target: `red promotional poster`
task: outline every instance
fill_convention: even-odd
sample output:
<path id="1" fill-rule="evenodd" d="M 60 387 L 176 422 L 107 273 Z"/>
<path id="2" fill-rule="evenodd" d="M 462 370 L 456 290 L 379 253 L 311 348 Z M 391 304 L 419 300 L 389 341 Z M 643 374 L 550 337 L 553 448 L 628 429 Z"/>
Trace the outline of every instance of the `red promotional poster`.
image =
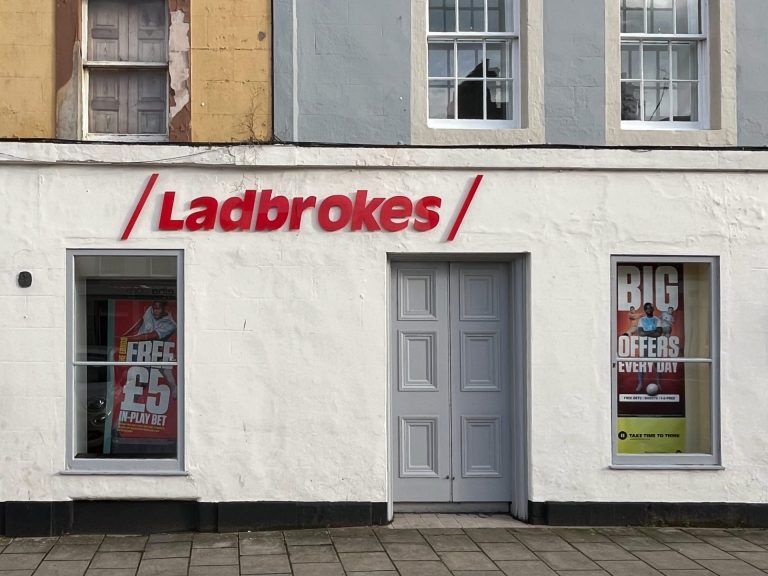
<path id="1" fill-rule="evenodd" d="M 105 435 L 105 452 L 114 451 L 131 446 L 143 451 L 148 446 L 167 446 L 175 442 L 177 432 L 177 365 L 151 365 L 151 363 L 176 363 L 176 302 L 169 300 L 129 299 L 110 300 L 110 316 L 113 320 L 111 331 L 114 347 L 112 354 L 114 361 L 136 363 L 135 365 L 113 366 L 112 391 L 112 425 L 111 434 Z"/>
<path id="2" fill-rule="evenodd" d="M 617 266 L 617 308 L 616 312 L 617 356 L 616 360 L 618 405 L 618 416 L 685 416 L 685 386 L 684 363 L 672 361 L 684 355 L 684 326 L 683 275 L 681 266 L 668 264 L 627 264 Z"/>

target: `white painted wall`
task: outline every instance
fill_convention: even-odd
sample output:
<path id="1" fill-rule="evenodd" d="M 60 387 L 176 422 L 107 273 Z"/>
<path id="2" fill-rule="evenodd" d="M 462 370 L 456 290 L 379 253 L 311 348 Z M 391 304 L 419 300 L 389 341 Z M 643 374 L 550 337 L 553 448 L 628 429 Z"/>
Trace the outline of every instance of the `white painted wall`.
<path id="1" fill-rule="evenodd" d="M 765 449 L 768 352 L 768 153 L 717 151 L 329 149 L 277 147 L 204 148 L 0 143 L 0 501 L 82 498 L 198 498 L 202 500 L 321 500 L 384 501 L 387 496 L 387 254 L 447 253 L 531 253 L 530 426 L 531 499 L 569 501 L 705 501 L 768 502 L 768 453 Z M 61 476 L 65 463 L 65 250 L 85 248 L 182 248 L 185 254 L 187 433 L 188 477 Z M 722 471 L 611 471 L 610 260 L 611 254 L 720 256 L 721 261 Z M 329 233 L 305 224 L 300 232 L 155 232 L 161 190 L 176 190 L 178 200 L 206 194 L 224 198 L 248 187 L 269 188 L 287 196 L 349 194 L 362 187 L 377 196 L 438 194 L 444 198 L 440 227 L 428 233 Z M 476 172 L 486 175 L 455 242 L 443 242 L 450 220 Z M 155 191 L 128 242 L 117 240 L 150 173 L 161 173 Z M 15 277 L 22 269 L 33 272 L 32 288 L 19 289 Z"/>

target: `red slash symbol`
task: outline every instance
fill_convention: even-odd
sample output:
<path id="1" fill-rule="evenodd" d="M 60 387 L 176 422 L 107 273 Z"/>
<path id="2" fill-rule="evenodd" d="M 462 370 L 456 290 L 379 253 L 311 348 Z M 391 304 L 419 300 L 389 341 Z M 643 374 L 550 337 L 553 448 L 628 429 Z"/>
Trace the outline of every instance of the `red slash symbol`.
<path id="1" fill-rule="evenodd" d="M 447 238 L 447 241 L 453 241 L 459 229 L 478 188 L 483 178 L 483 174 L 478 174 L 475 178 L 466 197 Z"/>
<path id="2" fill-rule="evenodd" d="M 141 212 L 158 177 L 159 173 L 153 173 L 150 178 L 141 196 L 121 237 L 121 240 L 127 240 Z"/>

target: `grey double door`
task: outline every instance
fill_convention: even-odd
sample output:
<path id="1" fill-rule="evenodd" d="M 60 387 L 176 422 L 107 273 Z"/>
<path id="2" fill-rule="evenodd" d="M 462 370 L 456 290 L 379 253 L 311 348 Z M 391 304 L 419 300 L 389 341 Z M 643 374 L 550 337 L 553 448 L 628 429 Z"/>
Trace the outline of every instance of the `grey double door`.
<path id="1" fill-rule="evenodd" d="M 398 262 L 392 264 L 391 348 L 393 352 L 393 390 L 392 394 L 394 474 L 394 502 L 510 502 L 513 494 L 511 467 L 511 418 L 509 284 L 508 264 L 498 263 Z"/>

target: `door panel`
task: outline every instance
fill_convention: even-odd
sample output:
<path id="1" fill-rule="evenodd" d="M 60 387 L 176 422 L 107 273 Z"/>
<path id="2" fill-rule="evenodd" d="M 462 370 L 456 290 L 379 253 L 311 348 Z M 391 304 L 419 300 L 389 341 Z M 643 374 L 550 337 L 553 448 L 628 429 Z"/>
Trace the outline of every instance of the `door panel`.
<path id="1" fill-rule="evenodd" d="M 392 321 L 391 348 L 395 357 L 396 385 L 393 390 L 392 406 L 394 419 L 396 461 L 394 489 L 399 502 L 419 502 L 423 501 L 448 502 L 451 496 L 450 465 L 450 386 L 449 353 L 448 264 L 421 264 L 401 263 L 392 266 L 393 308 L 396 312 Z"/>
<path id="2" fill-rule="evenodd" d="M 507 266 L 502 264 L 480 263 L 454 263 L 450 267 L 451 349 L 452 474 L 453 480 L 453 502 L 508 501 L 512 499 L 511 454 L 511 390 L 509 362 L 509 282 Z"/>
<path id="3" fill-rule="evenodd" d="M 393 312 L 391 337 L 396 384 L 393 388 L 393 430 L 396 434 L 394 496 L 396 502 L 498 502 L 512 500 L 511 453 L 511 394 L 509 356 L 509 278 L 507 265 L 482 263 L 393 263 L 392 268 Z"/>

